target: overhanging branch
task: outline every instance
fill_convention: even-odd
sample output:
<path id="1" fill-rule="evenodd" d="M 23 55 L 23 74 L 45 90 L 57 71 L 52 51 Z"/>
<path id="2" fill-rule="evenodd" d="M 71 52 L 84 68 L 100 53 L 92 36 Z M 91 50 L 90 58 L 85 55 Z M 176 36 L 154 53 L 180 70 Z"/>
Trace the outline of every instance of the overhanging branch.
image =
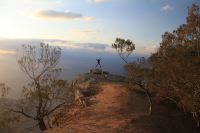
<path id="1" fill-rule="evenodd" d="M 25 113 L 23 109 L 20 111 L 21 110 L 7 109 L 12 112 L 21 114 L 26 117 L 32 119 L 36 120 L 34 119 L 36 118 L 32 116 L 26 113 Z"/>

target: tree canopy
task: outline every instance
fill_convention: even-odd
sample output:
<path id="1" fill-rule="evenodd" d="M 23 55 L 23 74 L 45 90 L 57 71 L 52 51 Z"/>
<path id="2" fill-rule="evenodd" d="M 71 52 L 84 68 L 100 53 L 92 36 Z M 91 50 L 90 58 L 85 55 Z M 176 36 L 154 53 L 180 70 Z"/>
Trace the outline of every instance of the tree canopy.
<path id="1" fill-rule="evenodd" d="M 112 46 L 118 53 L 121 59 L 126 63 L 128 63 L 128 58 L 131 53 L 135 50 L 135 44 L 131 41 L 129 39 L 127 40 L 119 38 L 116 38 L 115 42 L 112 44 Z"/>
<path id="2" fill-rule="evenodd" d="M 160 46 L 157 51 L 150 56 L 149 61 L 152 67 L 152 74 L 149 79 L 153 88 L 157 91 L 157 95 L 162 98 L 166 98 L 171 100 L 175 103 L 182 109 L 186 112 L 192 113 L 194 117 L 197 121 L 197 125 L 199 126 L 200 104 L 200 68 L 199 70 L 200 64 L 199 46 L 200 32 L 200 19 L 199 8 L 195 3 L 188 8 L 188 15 L 186 19 L 186 23 L 181 25 L 171 33 L 166 31 L 163 36 L 161 41 Z"/>

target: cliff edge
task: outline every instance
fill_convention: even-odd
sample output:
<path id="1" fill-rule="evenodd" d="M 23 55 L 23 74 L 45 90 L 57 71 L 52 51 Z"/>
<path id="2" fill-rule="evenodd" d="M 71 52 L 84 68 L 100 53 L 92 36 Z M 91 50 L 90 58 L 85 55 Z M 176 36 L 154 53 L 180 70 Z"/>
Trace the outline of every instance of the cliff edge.
<path id="1" fill-rule="evenodd" d="M 122 76 L 112 75 L 107 73 L 101 74 L 94 74 L 93 72 L 89 72 L 89 73 L 82 75 L 77 76 L 73 82 L 75 90 L 75 94 L 76 104 L 62 112 L 59 124 L 55 127 L 44 132 L 45 133 L 111 133 L 119 133 L 123 132 L 128 133 L 171 133 L 175 132 L 186 133 L 198 133 L 199 129 L 195 125 L 193 120 L 189 117 L 184 114 L 173 105 L 165 105 L 154 100 L 153 103 L 153 112 L 151 116 L 148 116 L 148 103 L 146 97 L 142 93 L 131 92 L 127 89 L 126 85 Z"/>

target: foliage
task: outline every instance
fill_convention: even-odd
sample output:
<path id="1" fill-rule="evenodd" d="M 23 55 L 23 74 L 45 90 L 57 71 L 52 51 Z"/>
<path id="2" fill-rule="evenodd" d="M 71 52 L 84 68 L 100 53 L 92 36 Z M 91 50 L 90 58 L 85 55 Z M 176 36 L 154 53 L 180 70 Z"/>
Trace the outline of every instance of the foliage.
<path id="1" fill-rule="evenodd" d="M 200 20 L 199 7 L 194 4 L 189 8 L 186 24 L 182 24 L 182 25 L 171 33 L 166 31 L 162 37 L 162 41 L 158 50 L 158 51 L 150 56 L 149 61 L 152 66 L 152 70 L 151 81 L 152 87 L 156 89 L 159 97 L 170 99 L 186 112 L 190 112 L 194 114 L 195 118 L 198 122 L 198 127 L 199 125 L 200 103 L 200 68 L 199 70 L 200 64 L 200 56 L 199 52 L 200 52 L 199 46 L 200 32 Z"/>
<path id="2" fill-rule="evenodd" d="M 118 53 L 121 59 L 126 63 L 128 63 L 128 58 L 131 53 L 135 50 L 135 45 L 132 41 L 119 38 L 116 38 L 115 42 L 112 44 L 112 46 Z"/>

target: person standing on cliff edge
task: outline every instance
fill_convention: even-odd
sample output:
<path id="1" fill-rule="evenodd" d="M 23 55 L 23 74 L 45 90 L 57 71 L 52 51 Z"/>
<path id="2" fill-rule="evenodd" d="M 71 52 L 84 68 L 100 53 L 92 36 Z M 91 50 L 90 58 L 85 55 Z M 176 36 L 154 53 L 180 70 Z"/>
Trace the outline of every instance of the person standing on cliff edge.
<path id="1" fill-rule="evenodd" d="M 101 60 L 103 59 L 99 58 L 97 60 L 96 58 L 97 64 L 95 67 L 95 69 L 99 66 L 101 68 L 102 68 L 101 64 Z"/>

